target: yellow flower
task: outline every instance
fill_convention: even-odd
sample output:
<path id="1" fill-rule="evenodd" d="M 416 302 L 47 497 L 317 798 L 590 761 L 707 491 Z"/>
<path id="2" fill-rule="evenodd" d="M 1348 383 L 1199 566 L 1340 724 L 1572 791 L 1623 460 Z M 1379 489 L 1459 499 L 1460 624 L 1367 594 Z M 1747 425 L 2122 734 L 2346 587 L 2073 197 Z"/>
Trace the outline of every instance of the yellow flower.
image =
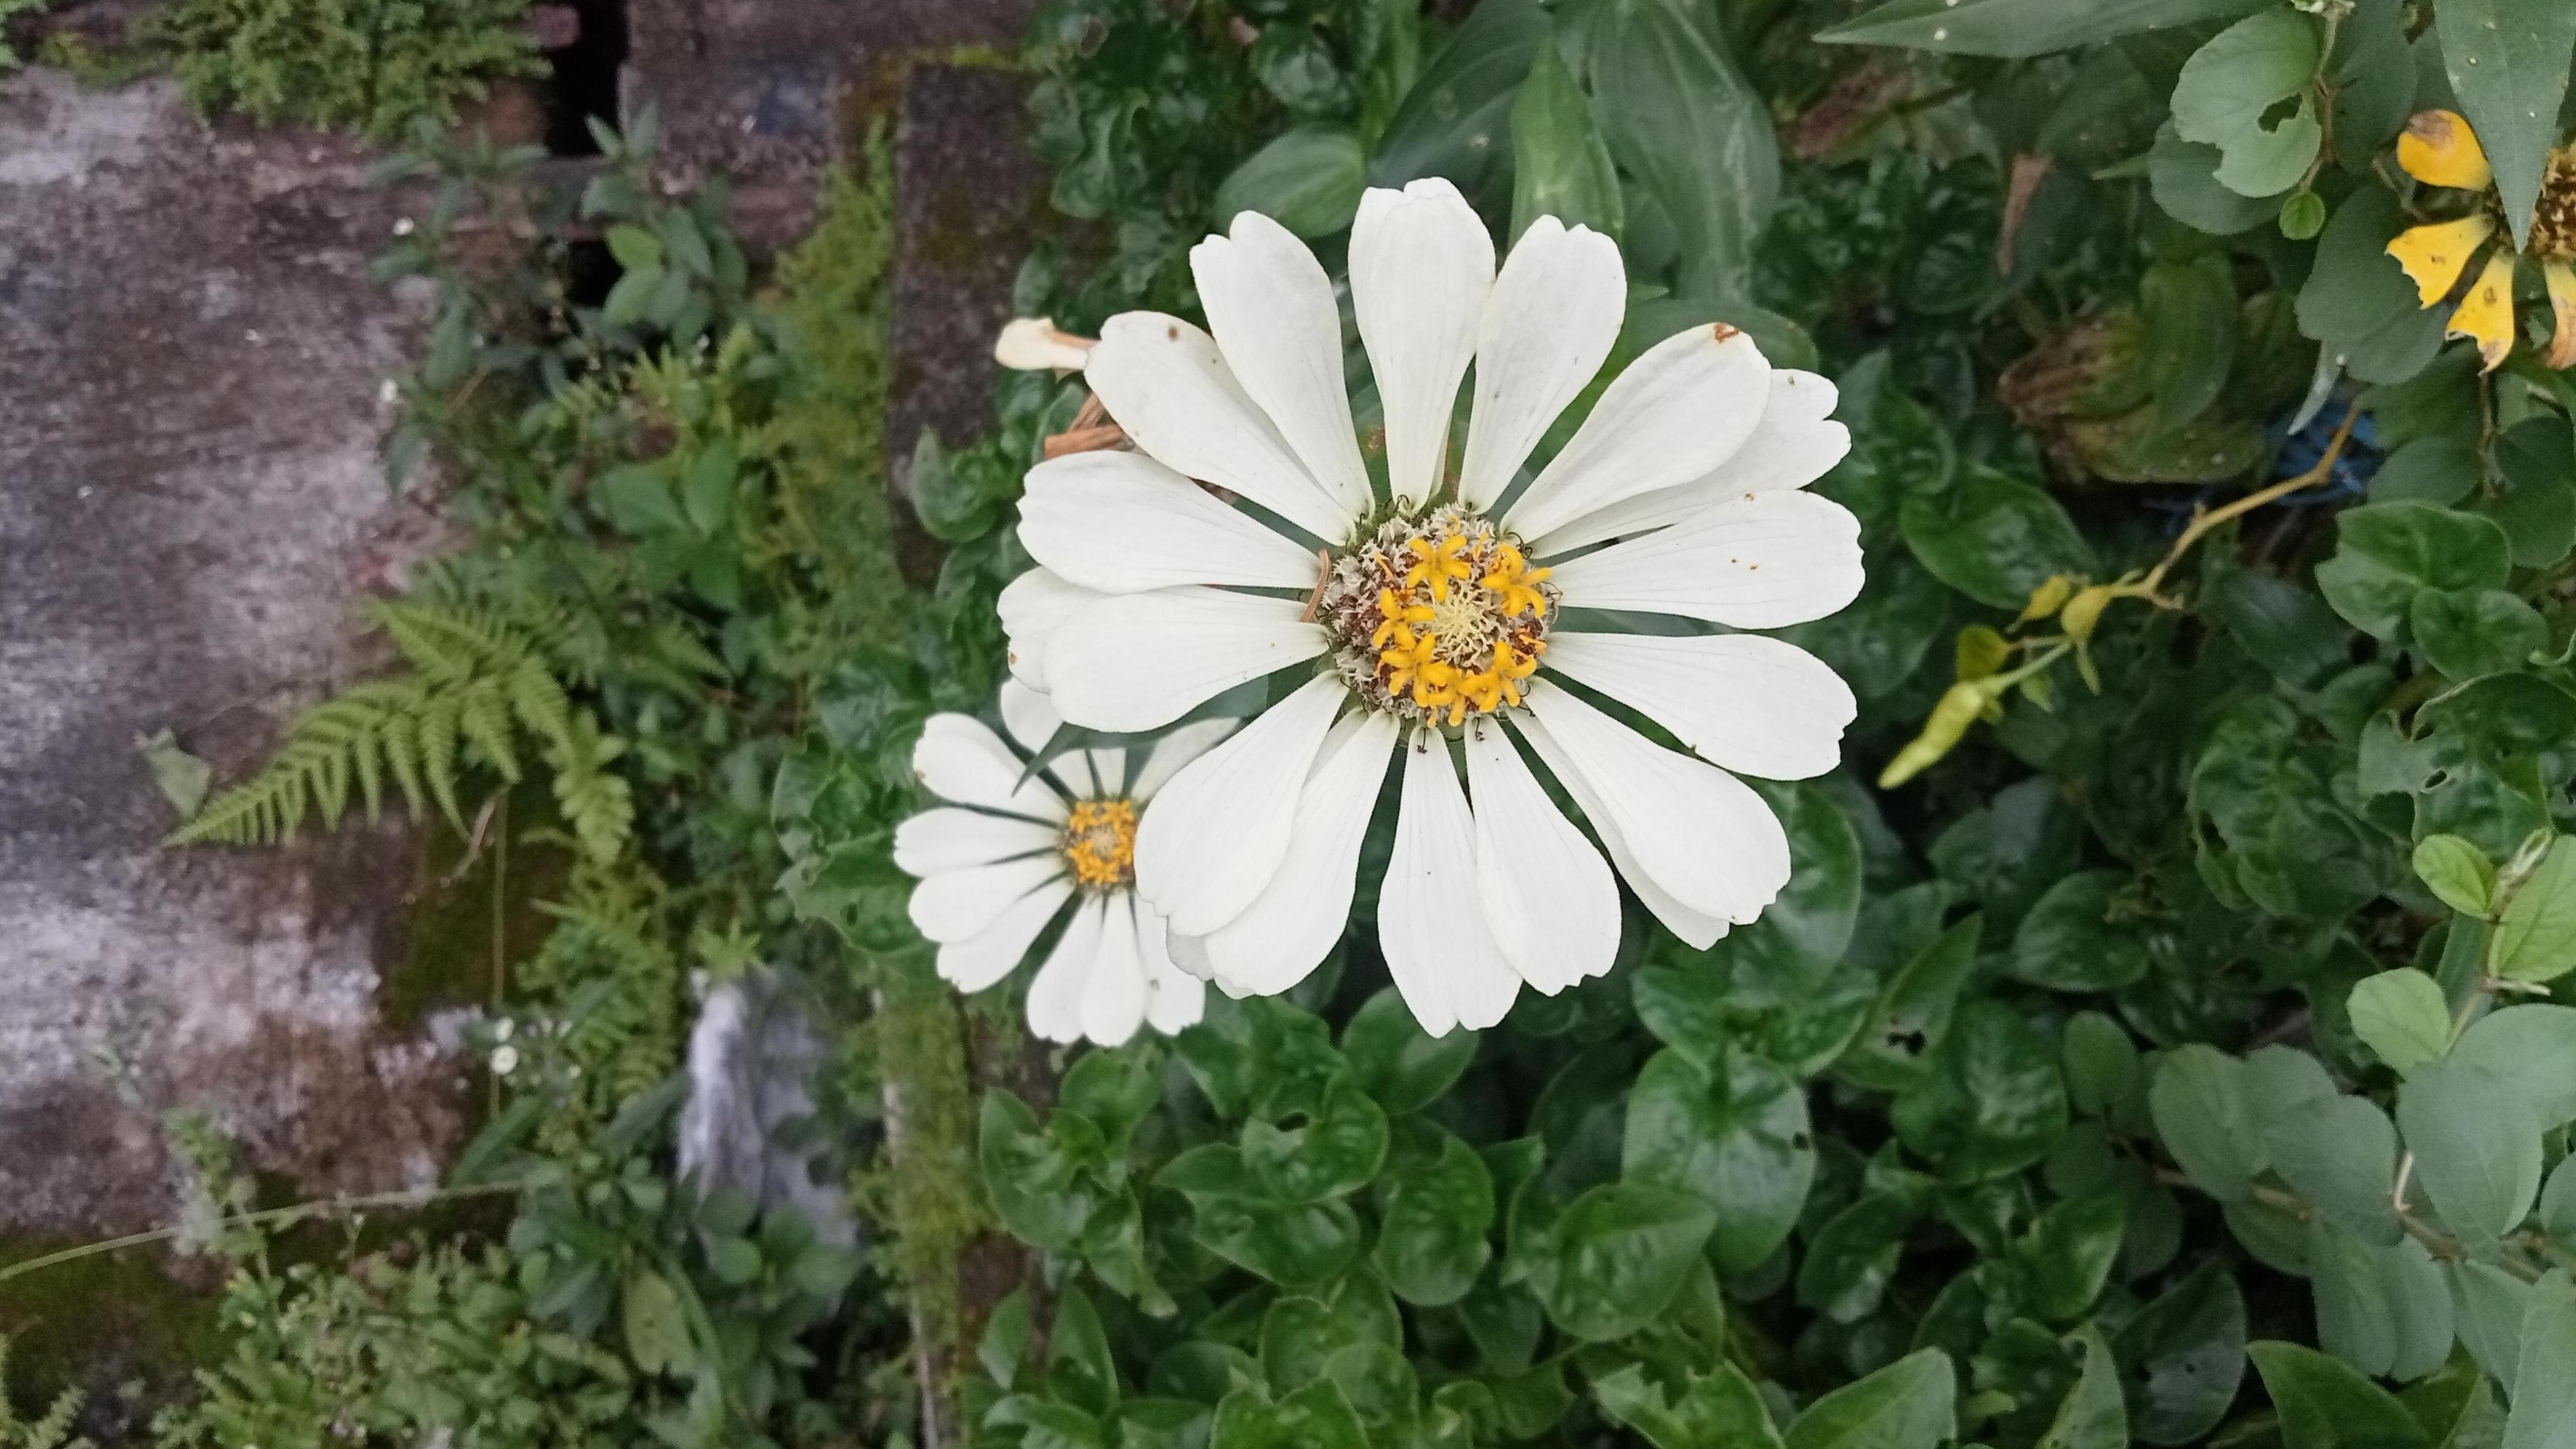
<path id="1" fill-rule="evenodd" d="M 2427 186 L 2484 193 L 2479 210 L 2460 217 L 2417 225 L 2398 235 L 2386 249 L 2417 285 L 2420 305 L 2428 310 L 2450 296 L 2474 258 L 2500 230 L 2491 167 L 2470 123 L 2456 112 L 2430 109 L 2411 118 L 2396 147 L 2400 168 Z M 2576 364 L 2576 229 L 2576 149 L 2552 152 L 2533 221 L 2527 255 L 2541 269 L 2556 323 L 2543 363 L 2554 370 Z M 2445 335 L 2475 340 L 2487 372 L 2497 368 L 2511 352 L 2518 331 L 2512 293 L 2519 259 L 2509 245 L 2493 251 L 2451 316 Z"/>

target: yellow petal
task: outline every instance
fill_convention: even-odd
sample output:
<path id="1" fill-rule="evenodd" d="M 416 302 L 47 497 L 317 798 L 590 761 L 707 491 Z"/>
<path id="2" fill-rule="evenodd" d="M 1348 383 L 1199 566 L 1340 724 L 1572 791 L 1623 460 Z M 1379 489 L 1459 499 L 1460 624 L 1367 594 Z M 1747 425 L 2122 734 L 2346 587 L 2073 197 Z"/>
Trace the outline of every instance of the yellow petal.
<path id="1" fill-rule="evenodd" d="M 2563 370 L 2576 363 L 2576 269 L 2565 262 L 2551 262 L 2544 265 L 2544 275 L 2555 319 L 2552 340 L 2544 359 L 2545 365 L 2554 370 Z"/>
<path id="2" fill-rule="evenodd" d="M 2428 110 L 2412 116 L 2398 141 L 2397 154 L 2401 168 L 2418 180 L 2434 186 L 2481 191 L 2492 183 L 2492 170 L 2475 133 L 2465 118 L 2449 110 Z"/>
<path id="3" fill-rule="evenodd" d="M 2386 252 L 2397 260 L 2418 288 L 2421 307 L 2431 308 L 2452 290 L 2472 256 L 2494 233 L 2495 221 L 2482 213 L 2449 222 L 2420 225 L 2402 232 L 2387 245 Z"/>
<path id="4" fill-rule="evenodd" d="M 2450 321 L 2447 337 L 2471 337 L 2478 343 L 2485 371 L 2493 371 L 2512 350 L 2516 328 L 2513 304 L 2514 254 L 2501 252 L 2491 258 Z"/>

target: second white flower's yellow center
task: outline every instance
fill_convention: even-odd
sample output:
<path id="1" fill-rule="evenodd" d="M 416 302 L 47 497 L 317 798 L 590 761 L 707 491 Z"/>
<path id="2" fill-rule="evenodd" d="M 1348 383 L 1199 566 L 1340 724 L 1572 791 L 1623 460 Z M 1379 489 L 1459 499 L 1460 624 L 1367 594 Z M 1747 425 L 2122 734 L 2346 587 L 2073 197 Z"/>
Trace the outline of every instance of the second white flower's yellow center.
<path id="1" fill-rule="evenodd" d="M 1127 888 L 1134 883 L 1134 856 L 1138 813 L 1133 800 L 1120 797 L 1076 801 L 1060 838 L 1059 849 L 1079 886 L 1087 890 L 1102 891 Z"/>
<path id="2" fill-rule="evenodd" d="M 1515 542 L 1482 517 L 1452 506 L 1416 518 L 1392 517 L 1334 561 L 1317 602 L 1318 616 L 1335 635 L 1335 666 L 1364 703 L 1407 718 L 1460 724 L 1469 716 L 1520 704 L 1522 684 L 1536 671 L 1556 609 L 1557 593 L 1546 569 L 1532 567 Z"/>

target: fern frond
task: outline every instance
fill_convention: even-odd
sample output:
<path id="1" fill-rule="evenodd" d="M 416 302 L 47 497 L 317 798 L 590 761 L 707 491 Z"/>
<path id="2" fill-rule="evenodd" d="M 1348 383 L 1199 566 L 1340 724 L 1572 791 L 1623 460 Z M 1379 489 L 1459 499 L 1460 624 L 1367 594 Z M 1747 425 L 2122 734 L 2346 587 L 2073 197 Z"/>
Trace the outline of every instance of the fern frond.
<path id="1" fill-rule="evenodd" d="M 560 745 L 567 741 L 572 731 L 572 711 L 564 689 L 544 661 L 532 655 L 514 667 L 506 682 L 510 706 L 522 725 L 548 744 Z"/>
<path id="2" fill-rule="evenodd" d="M 458 728 L 492 769 L 513 785 L 521 779 L 521 772 L 513 745 L 510 709 L 499 679 L 486 678 L 476 680 L 458 694 Z"/>
<path id="3" fill-rule="evenodd" d="M 455 791 L 458 767 L 458 716 L 462 702 L 451 694 L 436 697 L 417 719 L 422 770 L 432 794 L 446 817 L 461 833 L 466 829 Z"/>
<path id="4" fill-rule="evenodd" d="M 589 858 L 604 865 L 616 859 L 625 849 L 632 832 L 634 811 L 631 789 L 626 780 L 605 768 L 626 749 L 623 739 L 603 734 L 594 716 L 586 709 L 571 716 L 565 736 L 547 749 L 546 760 L 555 773 L 553 783 L 558 804 Z"/>

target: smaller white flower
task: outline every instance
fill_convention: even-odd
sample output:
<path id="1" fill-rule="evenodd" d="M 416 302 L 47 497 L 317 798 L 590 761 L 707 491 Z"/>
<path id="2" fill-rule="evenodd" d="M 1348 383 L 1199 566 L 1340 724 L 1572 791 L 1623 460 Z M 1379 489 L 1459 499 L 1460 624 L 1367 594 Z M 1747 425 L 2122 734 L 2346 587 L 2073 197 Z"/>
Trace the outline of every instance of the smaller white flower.
<path id="1" fill-rule="evenodd" d="M 972 716 L 947 712 L 929 719 L 913 755 L 915 774 L 926 789 L 947 803 L 914 815 L 898 826 L 893 847 L 896 866 L 922 881 L 909 901 L 912 921 L 937 947 L 938 974 L 965 993 L 985 990 L 1012 973 L 1052 922 L 1064 922 L 1028 990 L 1029 1028 L 1044 1040 L 1117 1046 L 1147 1023 L 1168 1034 L 1198 1022 L 1204 1008 L 1204 983 L 1175 965 L 1168 950 L 1165 922 L 1134 897 L 1135 832 L 1158 789 L 1232 730 L 1232 719 L 1184 724 L 1159 740 L 1131 775 L 1128 750 L 1110 748 L 1067 751 L 1033 773 L 1026 766 L 1063 724 L 1047 697 L 1016 680 L 1006 680 L 998 704 L 1017 751 Z"/>
<path id="2" fill-rule="evenodd" d="M 392 233 L 397 237 L 406 237 L 412 234 L 416 228 L 414 220 L 408 216 L 399 218 L 392 224 Z"/>
<path id="3" fill-rule="evenodd" d="M 490 1068 L 496 1076 L 506 1077 L 512 1074 L 520 1064 L 520 1052 L 513 1046 L 505 1044 L 498 1047 L 491 1055 Z"/>
<path id="4" fill-rule="evenodd" d="M 1094 341 L 1056 330 L 1051 318 L 1014 318 L 1002 331 L 995 346 L 994 359 L 1005 368 L 1021 371 L 1053 370 L 1066 372 L 1082 370 L 1086 363 Z"/>
<path id="5" fill-rule="evenodd" d="M 380 381 L 378 396 L 380 405 L 391 406 L 399 400 L 399 386 L 396 379 L 388 377 Z"/>
<path id="6" fill-rule="evenodd" d="M 505 1043 L 510 1041 L 515 1031 L 515 1020 L 507 1018 L 498 1021 L 493 1027 L 493 1036 L 496 1041 Z"/>

